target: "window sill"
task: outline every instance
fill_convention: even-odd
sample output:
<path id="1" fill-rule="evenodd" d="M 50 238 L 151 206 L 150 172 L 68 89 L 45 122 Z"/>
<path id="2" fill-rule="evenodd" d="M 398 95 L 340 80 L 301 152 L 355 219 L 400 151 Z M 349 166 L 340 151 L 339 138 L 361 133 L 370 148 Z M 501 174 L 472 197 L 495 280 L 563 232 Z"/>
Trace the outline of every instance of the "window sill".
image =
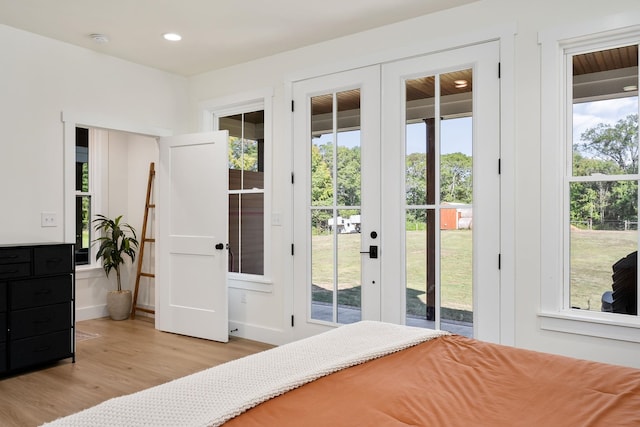
<path id="1" fill-rule="evenodd" d="M 227 277 L 228 279 L 228 287 L 231 288 L 247 290 L 268 293 L 273 293 L 273 283 L 269 280 L 264 278 L 264 276 L 256 276 L 244 274 L 233 273 L 229 273 Z"/>
<path id="2" fill-rule="evenodd" d="M 541 321 L 541 329 L 546 330 L 555 331 L 610 339 L 640 343 L 640 317 L 617 314 L 589 312 L 580 312 L 576 310 L 561 312 L 540 312 L 538 315 Z"/>

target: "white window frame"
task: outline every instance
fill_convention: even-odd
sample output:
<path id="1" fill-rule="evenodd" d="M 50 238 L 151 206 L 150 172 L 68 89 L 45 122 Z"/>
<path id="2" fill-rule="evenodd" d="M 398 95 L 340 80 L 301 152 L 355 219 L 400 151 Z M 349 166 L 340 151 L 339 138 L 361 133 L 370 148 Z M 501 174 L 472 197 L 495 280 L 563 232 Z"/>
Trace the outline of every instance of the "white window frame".
<path id="1" fill-rule="evenodd" d="M 272 218 L 271 209 L 273 164 L 272 159 L 273 148 L 272 131 L 272 108 L 273 88 L 265 89 L 236 94 L 203 102 L 200 106 L 202 122 L 201 127 L 202 131 L 218 131 L 219 118 L 239 114 L 262 110 L 264 111 L 264 162 L 265 166 L 264 177 L 264 216 L 263 220 L 264 232 L 263 261 L 264 269 L 262 275 L 228 272 L 228 287 L 233 288 L 269 293 L 273 292 L 272 285 L 272 252 L 269 246 L 272 241 Z M 279 225 L 279 214 L 275 225 Z"/>
<path id="2" fill-rule="evenodd" d="M 570 153 L 567 147 L 567 138 L 571 139 L 572 94 L 570 70 L 566 55 L 586 50 L 603 50 L 611 47 L 640 42 L 640 13 L 631 13 L 601 18 L 597 21 L 548 30 L 540 33 L 541 57 L 541 199 L 541 295 L 539 316 L 541 329 L 640 343 L 640 316 L 624 315 L 584 310 L 571 309 L 568 299 L 568 255 L 569 251 L 567 187 L 566 183 Z"/>

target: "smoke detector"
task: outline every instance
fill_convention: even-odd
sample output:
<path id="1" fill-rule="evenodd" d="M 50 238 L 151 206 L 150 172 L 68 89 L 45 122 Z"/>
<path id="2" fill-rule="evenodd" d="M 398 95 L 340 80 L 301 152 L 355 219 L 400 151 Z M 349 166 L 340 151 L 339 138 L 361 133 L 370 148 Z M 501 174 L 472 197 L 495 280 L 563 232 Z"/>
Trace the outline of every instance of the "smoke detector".
<path id="1" fill-rule="evenodd" d="M 95 34 L 90 34 L 89 36 L 95 43 L 100 44 L 105 44 L 109 42 L 109 37 L 103 34 L 93 33 Z"/>

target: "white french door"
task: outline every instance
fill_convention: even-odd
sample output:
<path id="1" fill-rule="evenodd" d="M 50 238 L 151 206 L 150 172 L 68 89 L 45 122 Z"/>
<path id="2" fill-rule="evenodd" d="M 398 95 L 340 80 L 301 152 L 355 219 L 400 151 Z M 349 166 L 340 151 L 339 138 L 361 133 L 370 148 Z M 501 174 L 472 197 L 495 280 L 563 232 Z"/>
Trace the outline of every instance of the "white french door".
<path id="1" fill-rule="evenodd" d="M 380 319 L 380 259 L 376 252 L 380 247 L 380 130 L 379 126 L 380 108 L 379 67 L 375 66 L 298 82 L 294 86 L 294 175 L 296 182 L 294 189 L 294 239 L 296 248 L 294 271 L 294 302 L 295 336 L 299 338 L 321 332 L 337 325 L 367 319 Z"/>
<path id="2" fill-rule="evenodd" d="M 500 153 L 499 114 L 498 42 L 492 42 L 302 81 L 293 83 L 294 119 L 294 335 L 299 338 L 362 318 L 450 330 L 490 341 L 499 341 L 499 292 L 500 180 L 498 168 Z"/>
<path id="3" fill-rule="evenodd" d="M 227 253 L 228 205 L 228 174 L 227 131 L 219 131 L 160 138 L 159 168 L 157 178 L 158 191 L 156 215 L 158 227 L 156 266 L 156 328 L 165 331 L 224 342 L 228 341 Z"/>
<path id="4" fill-rule="evenodd" d="M 441 329 L 499 343 L 500 331 L 500 283 L 499 264 L 500 242 L 500 206 L 499 57 L 499 42 L 491 42 L 383 65 L 382 155 L 388 167 L 383 167 L 383 201 L 382 226 L 385 236 L 382 276 L 383 320 Z"/>

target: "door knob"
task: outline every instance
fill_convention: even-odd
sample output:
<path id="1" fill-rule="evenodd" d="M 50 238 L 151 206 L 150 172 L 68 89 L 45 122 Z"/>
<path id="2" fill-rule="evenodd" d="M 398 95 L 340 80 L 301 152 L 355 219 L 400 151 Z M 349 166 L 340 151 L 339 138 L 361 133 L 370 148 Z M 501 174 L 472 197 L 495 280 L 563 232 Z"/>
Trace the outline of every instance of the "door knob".
<path id="1" fill-rule="evenodd" d="M 219 250 L 223 250 L 224 249 L 224 245 L 223 243 L 219 243 L 215 245 L 215 249 Z"/>

